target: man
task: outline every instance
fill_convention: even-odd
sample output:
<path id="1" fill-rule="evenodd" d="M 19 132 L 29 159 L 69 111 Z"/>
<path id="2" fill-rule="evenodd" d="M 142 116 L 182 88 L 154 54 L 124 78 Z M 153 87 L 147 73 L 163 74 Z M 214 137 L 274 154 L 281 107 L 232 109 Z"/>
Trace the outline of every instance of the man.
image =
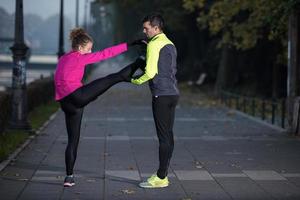
<path id="1" fill-rule="evenodd" d="M 163 32 L 164 21 L 161 15 L 157 14 L 153 14 L 146 16 L 143 20 L 143 31 L 149 40 L 147 45 L 146 60 L 146 66 L 143 75 L 136 79 L 132 78 L 131 83 L 139 85 L 149 81 L 152 97 L 152 108 L 157 134 L 159 141 L 159 168 L 155 174 L 148 178 L 146 182 L 139 183 L 140 187 L 147 188 L 156 188 L 167 187 L 169 183 L 167 175 L 170 162 L 174 146 L 173 131 L 173 126 L 175 114 L 175 108 L 177 104 L 179 96 L 179 91 L 177 87 L 177 81 L 175 75 L 177 70 L 176 65 L 177 52 L 174 45 L 166 36 Z"/>

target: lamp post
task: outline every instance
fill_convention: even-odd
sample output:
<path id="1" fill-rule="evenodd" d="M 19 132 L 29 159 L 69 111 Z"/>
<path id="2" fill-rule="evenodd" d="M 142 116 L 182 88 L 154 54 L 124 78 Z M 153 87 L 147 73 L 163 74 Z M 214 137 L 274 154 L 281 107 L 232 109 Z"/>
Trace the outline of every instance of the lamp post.
<path id="1" fill-rule="evenodd" d="M 84 11 L 84 29 L 88 31 L 88 30 L 90 23 L 91 6 L 91 1 L 89 0 L 85 0 Z"/>
<path id="2" fill-rule="evenodd" d="M 287 97 L 288 103 L 287 107 L 288 111 L 288 131 L 293 134 L 300 134 L 299 125 L 300 121 L 299 114 L 299 110 L 294 110 L 295 106 L 300 103 L 297 98 L 300 94 L 300 77 L 299 79 L 300 73 L 300 59 L 299 55 L 300 49 L 300 40 L 299 36 L 300 30 L 300 16 L 299 5 L 293 9 L 289 19 L 289 31 L 288 36 L 289 34 L 288 47 L 288 67 L 287 90 Z"/>
<path id="3" fill-rule="evenodd" d="M 79 0 L 76 0 L 76 15 L 75 26 L 78 27 L 79 25 Z"/>
<path id="4" fill-rule="evenodd" d="M 84 14 L 84 27 L 86 31 L 87 29 L 87 14 L 88 0 L 85 0 Z"/>
<path id="5" fill-rule="evenodd" d="M 28 122 L 27 100 L 26 85 L 26 56 L 29 49 L 24 42 L 24 37 L 23 14 L 23 0 L 16 0 L 15 21 L 15 34 L 14 43 L 12 47 L 10 48 L 13 54 L 13 64 L 14 62 L 12 73 L 12 108 L 11 117 L 9 123 L 10 129 L 29 129 L 31 128 Z"/>
<path id="6" fill-rule="evenodd" d="M 64 53 L 64 26 L 63 17 L 64 19 L 63 14 L 64 16 L 63 11 L 64 10 L 63 7 L 64 1 L 62 0 L 60 2 L 60 13 L 59 30 L 59 39 L 58 50 L 57 54 L 59 59 Z"/>

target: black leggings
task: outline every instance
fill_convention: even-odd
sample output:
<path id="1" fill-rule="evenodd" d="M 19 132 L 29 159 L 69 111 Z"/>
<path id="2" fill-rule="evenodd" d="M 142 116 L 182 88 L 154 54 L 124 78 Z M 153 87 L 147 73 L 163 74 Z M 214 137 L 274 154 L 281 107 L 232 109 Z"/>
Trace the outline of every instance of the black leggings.
<path id="1" fill-rule="evenodd" d="M 68 143 L 65 152 L 65 157 L 66 171 L 67 175 L 72 175 L 74 166 L 76 160 L 78 144 L 79 143 L 81 122 L 82 120 L 83 108 L 89 103 L 94 100 L 100 95 L 106 91 L 112 86 L 122 81 L 129 81 L 132 75 L 142 63 L 138 60 L 135 62 L 127 66 L 117 73 L 111 74 L 105 77 L 97 79 L 79 88 L 72 93 L 60 100 L 61 107 L 65 114 L 65 120 L 67 129 L 68 137 Z"/>
<path id="2" fill-rule="evenodd" d="M 168 173 L 168 170 L 174 147 L 173 128 L 174 121 L 175 115 L 175 109 L 178 102 L 179 96 L 175 95 L 170 95 L 166 96 L 161 96 L 153 97 L 152 102 L 152 108 L 157 134 L 159 141 L 159 168 L 157 172 L 157 176 L 162 179 L 166 177 Z"/>

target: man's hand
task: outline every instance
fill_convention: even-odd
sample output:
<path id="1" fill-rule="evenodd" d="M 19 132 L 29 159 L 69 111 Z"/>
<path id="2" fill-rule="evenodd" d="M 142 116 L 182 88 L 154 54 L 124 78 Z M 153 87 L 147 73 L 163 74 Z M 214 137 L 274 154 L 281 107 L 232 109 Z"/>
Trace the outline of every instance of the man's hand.
<path id="1" fill-rule="evenodd" d="M 129 46 L 133 46 L 138 45 L 136 46 L 140 45 L 138 46 L 146 45 L 149 43 L 144 39 L 138 39 L 133 41 L 128 43 Z"/>

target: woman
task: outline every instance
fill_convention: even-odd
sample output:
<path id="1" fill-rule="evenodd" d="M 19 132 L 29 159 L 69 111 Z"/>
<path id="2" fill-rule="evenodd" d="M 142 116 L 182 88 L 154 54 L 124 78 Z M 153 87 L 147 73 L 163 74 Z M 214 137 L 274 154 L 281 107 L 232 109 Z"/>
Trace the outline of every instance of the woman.
<path id="1" fill-rule="evenodd" d="M 84 106 L 94 100 L 115 84 L 119 82 L 125 81 L 129 82 L 132 75 L 143 61 L 138 60 L 123 69 L 117 73 L 111 74 L 105 77 L 97 79 L 88 84 L 84 85 L 81 83 L 84 73 L 85 66 L 88 64 L 95 63 L 115 56 L 127 51 L 127 44 L 123 43 L 94 53 L 91 53 L 93 42 L 92 38 L 81 28 L 74 28 L 70 34 L 70 38 L 72 45 L 72 51 L 64 55 L 59 59 L 54 79 L 55 83 L 55 100 L 59 102 L 65 115 L 66 126 L 68 135 L 68 142 L 65 153 L 66 175 L 64 182 L 64 187 L 70 187 L 75 185 L 73 174 L 73 170 L 76 158 L 78 145 L 80 136 L 80 129 L 83 111 Z M 134 45 L 137 44 L 135 41 Z"/>

